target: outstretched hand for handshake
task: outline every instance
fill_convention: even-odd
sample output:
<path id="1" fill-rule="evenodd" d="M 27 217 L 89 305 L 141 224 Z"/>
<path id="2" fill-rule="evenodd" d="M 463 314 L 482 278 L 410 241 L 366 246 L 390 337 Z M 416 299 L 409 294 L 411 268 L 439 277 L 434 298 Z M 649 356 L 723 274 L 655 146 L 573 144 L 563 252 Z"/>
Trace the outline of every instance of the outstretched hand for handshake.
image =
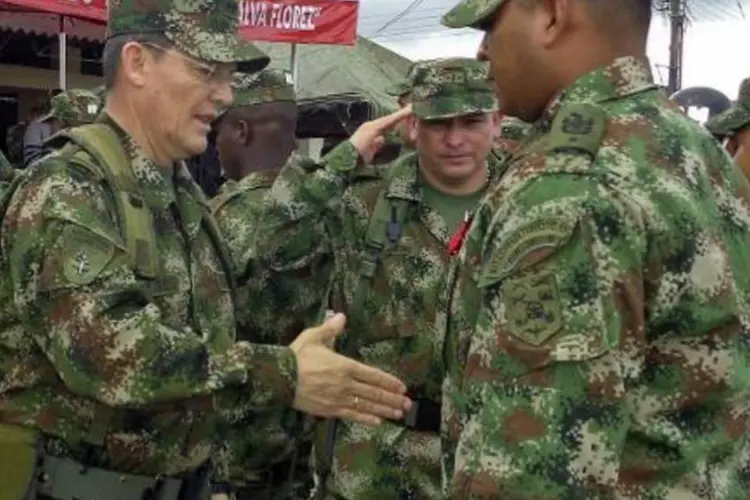
<path id="1" fill-rule="evenodd" d="M 290 346 L 297 358 L 298 377 L 297 390 L 293 406 L 299 411 L 322 417 L 331 417 L 350 420 L 369 425 L 378 425 L 385 419 L 401 419 L 411 405 L 410 400 L 405 396 L 406 386 L 398 379 L 384 372 L 352 360 L 333 351 L 330 347 L 337 336 L 343 332 L 346 320 L 344 315 L 337 313 L 320 326 L 303 331 Z"/>

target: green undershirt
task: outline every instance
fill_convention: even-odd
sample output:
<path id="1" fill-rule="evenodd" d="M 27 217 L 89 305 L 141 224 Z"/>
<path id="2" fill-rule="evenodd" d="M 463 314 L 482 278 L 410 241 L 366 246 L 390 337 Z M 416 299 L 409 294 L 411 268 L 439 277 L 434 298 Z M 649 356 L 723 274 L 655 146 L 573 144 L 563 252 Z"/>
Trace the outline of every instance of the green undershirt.
<path id="1" fill-rule="evenodd" d="M 449 234 L 453 234 L 460 226 L 464 219 L 467 212 L 473 212 L 486 191 L 486 186 L 476 192 L 466 195 L 452 195 L 444 193 L 424 182 L 422 186 L 422 197 L 423 203 L 434 210 L 441 216 L 445 223 Z"/>

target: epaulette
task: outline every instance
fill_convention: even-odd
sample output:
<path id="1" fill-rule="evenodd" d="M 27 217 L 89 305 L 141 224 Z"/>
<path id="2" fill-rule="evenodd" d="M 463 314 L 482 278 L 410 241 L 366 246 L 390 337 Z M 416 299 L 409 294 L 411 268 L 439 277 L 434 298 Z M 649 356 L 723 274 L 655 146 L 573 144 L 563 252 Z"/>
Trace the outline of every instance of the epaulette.
<path id="1" fill-rule="evenodd" d="M 558 151 L 578 153 L 582 152 L 587 154 L 593 159 L 597 154 L 604 136 L 606 121 L 606 116 L 603 109 L 593 104 L 585 103 L 574 103 L 562 107 L 557 113 L 553 120 L 550 130 L 545 139 L 544 149 L 549 152 Z"/>

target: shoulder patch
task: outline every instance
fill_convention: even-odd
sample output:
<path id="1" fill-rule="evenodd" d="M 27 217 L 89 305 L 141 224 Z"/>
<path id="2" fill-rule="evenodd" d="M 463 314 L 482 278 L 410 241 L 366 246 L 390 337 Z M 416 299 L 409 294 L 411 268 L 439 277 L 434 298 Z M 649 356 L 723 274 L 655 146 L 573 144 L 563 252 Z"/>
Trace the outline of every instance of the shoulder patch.
<path id="1" fill-rule="evenodd" d="M 552 217 L 539 220 L 532 224 L 526 224 L 507 234 L 490 257 L 486 267 L 479 278 L 479 286 L 484 287 L 496 283 L 509 276 L 522 267 L 523 261 L 537 251 L 555 249 L 568 241 L 577 222 L 575 218 Z"/>
<path id="2" fill-rule="evenodd" d="M 70 223 L 64 228 L 61 239 L 61 252 L 63 252 L 63 276 L 71 284 L 80 286 L 88 284 L 94 280 L 114 256 L 115 246 L 112 242 L 82 227 Z"/>
<path id="3" fill-rule="evenodd" d="M 551 129 L 547 136 L 546 151 L 580 151 L 589 154 L 593 159 L 598 151 L 604 135 L 606 121 L 604 111 L 595 105 L 586 103 L 577 103 L 562 107 L 554 118 Z"/>
<path id="4" fill-rule="evenodd" d="M 557 333 L 563 327 L 562 306 L 553 269 L 535 269 L 509 279 L 502 285 L 501 294 L 508 328 L 510 333 L 526 343 L 539 347 Z"/>

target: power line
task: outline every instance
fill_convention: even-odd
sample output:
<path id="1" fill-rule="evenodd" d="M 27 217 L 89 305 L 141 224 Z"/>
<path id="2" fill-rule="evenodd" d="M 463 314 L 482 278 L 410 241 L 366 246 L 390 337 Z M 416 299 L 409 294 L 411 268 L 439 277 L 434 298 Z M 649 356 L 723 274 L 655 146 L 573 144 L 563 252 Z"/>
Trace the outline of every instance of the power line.
<path id="1" fill-rule="evenodd" d="M 424 3 L 424 0 L 415 0 L 404 9 L 404 10 L 397 14 L 390 20 L 382 26 L 374 33 L 369 37 L 376 37 L 390 26 L 407 15 L 411 12 L 417 7 Z"/>
<path id="2" fill-rule="evenodd" d="M 456 37 L 467 37 L 471 36 L 477 38 L 477 45 L 481 37 L 476 33 L 455 30 L 447 31 L 441 31 L 433 29 L 425 29 L 423 30 L 406 33 L 399 33 L 387 36 L 378 37 L 377 39 L 378 43 L 400 42 L 414 39 L 423 36 L 435 35 L 441 38 Z"/>
<path id="3" fill-rule="evenodd" d="M 441 26 L 439 22 L 439 16 L 446 10 L 442 7 L 426 9 L 419 11 L 420 16 L 407 19 L 403 19 L 421 3 L 417 0 L 408 7 L 392 18 L 371 35 L 366 37 L 383 42 L 394 42 L 399 43 L 424 36 L 434 35 L 442 37 L 467 37 L 476 33 L 472 30 L 449 30 Z M 744 17 L 743 5 L 750 3 L 748 0 L 685 0 L 689 22 L 719 21 Z M 669 16 L 669 0 L 660 0 L 654 4 L 654 11 L 658 14 Z M 423 15 L 429 12 L 434 13 L 434 17 Z M 397 26 L 393 26 L 398 20 L 403 20 Z M 394 30 L 385 31 L 392 26 Z M 370 18 L 363 18 L 367 22 Z"/>

